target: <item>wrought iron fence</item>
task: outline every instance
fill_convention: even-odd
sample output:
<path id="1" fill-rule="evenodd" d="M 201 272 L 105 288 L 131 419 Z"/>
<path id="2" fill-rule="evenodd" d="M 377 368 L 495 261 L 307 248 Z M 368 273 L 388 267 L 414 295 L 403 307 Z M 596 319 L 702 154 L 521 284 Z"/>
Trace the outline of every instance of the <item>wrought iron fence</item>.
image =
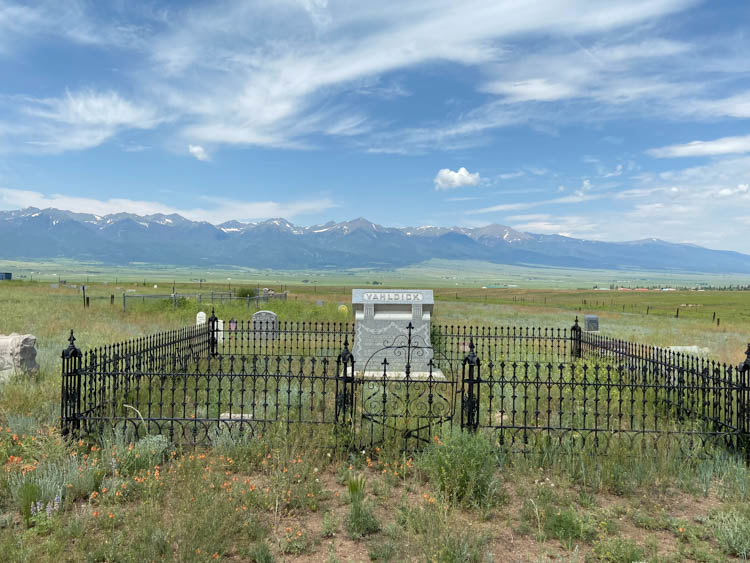
<path id="1" fill-rule="evenodd" d="M 354 324 L 339 322 L 317 322 L 263 321 L 254 320 L 244 321 L 229 320 L 223 323 L 222 330 L 217 326 L 213 329 L 216 342 L 212 352 L 222 356 L 267 356 L 271 357 L 304 356 L 323 358 L 335 358 L 344 348 L 344 341 L 352 342 L 354 337 Z"/>
<path id="2" fill-rule="evenodd" d="M 352 324 L 330 323 L 224 322 L 222 331 L 214 314 L 206 324 L 82 352 L 77 348 L 71 331 L 70 346 L 63 352 L 61 413 L 64 432 L 78 436 L 95 435 L 111 428 L 134 435 L 161 433 L 178 443 L 208 444 L 223 432 L 255 436 L 271 425 L 283 425 L 287 432 L 322 430 L 335 443 L 361 447 L 390 443 L 412 450 L 456 428 L 489 433 L 499 446 L 510 451 L 531 452 L 552 448 L 603 453 L 616 446 L 636 454 L 647 453 L 657 447 L 679 447 L 689 451 L 714 444 L 748 456 L 750 442 L 750 344 L 746 362 L 736 367 L 697 357 L 583 332 L 576 322 L 570 329 L 433 326 L 430 344 L 413 342 L 410 325 L 404 338 L 383 349 L 406 362 L 406 371 L 394 378 L 387 353 L 378 369 L 359 372 L 369 358 L 354 358 L 349 350 L 356 335 Z M 427 372 L 409 373 L 412 354 L 420 355 L 425 347 L 431 349 Z"/>

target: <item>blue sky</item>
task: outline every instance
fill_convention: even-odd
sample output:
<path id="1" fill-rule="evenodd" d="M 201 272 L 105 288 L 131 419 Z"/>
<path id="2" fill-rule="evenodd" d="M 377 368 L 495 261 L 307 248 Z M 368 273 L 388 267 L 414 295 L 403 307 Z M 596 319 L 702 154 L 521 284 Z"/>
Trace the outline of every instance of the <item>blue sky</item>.
<path id="1" fill-rule="evenodd" d="M 140 213 L 174 212 L 216 224 L 230 219 L 253 220 L 282 216 L 302 226 L 362 216 L 388 226 L 505 224 L 526 231 L 605 240 L 632 240 L 652 237 L 750 253 L 750 3 L 643 0 L 341 2 L 321 0 L 272 0 L 252 2 L 0 2 L 0 208 L 55 207 L 102 214 L 121 211 Z"/>

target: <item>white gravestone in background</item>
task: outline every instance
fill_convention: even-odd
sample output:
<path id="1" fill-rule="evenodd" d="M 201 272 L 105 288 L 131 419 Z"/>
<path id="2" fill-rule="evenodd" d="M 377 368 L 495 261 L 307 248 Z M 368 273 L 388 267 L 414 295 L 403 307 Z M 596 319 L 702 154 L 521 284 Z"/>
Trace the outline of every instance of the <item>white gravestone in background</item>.
<path id="1" fill-rule="evenodd" d="M 254 332 L 265 338 L 270 338 L 274 339 L 278 338 L 278 315 L 272 311 L 262 310 L 253 314 L 252 319 Z"/>
<path id="2" fill-rule="evenodd" d="M 0 383 L 6 383 L 12 376 L 20 374 L 33 375 L 38 372 L 39 367 L 36 361 L 36 337 L 30 334 L 22 335 L 14 333 L 8 336 L 0 335 Z"/>
<path id="3" fill-rule="evenodd" d="M 430 372 L 429 363 L 433 356 L 430 338 L 430 323 L 434 302 L 433 290 L 384 290 L 352 289 L 352 303 L 355 315 L 355 341 L 352 351 L 355 361 L 355 370 L 362 378 L 382 377 L 384 369 L 383 360 L 388 359 L 387 376 L 396 379 L 405 377 L 408 333 L 407 326 L 412 323 L 412 353 L 410 361 L 410 377 L 416 379 L 427 378 Z M 443 374 L 434 366 L 432 372 L 433 378 L 443 378 Z M 396 345 L 400 348 L 387 348 Z"/>
<path id="4" fill-rule="evenodd" d="M 197 313 L 196 318 L 196 324 L 197 326 L 201 325 L 206 324 L 207 320 L 206 313 L 202 311 Z"/>

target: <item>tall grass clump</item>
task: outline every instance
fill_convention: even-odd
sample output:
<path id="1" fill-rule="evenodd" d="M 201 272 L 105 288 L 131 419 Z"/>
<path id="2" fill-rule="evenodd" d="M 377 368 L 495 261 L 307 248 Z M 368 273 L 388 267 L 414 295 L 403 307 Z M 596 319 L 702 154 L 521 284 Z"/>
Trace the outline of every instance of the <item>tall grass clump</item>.
<path id="1" fill-rule="evenodd" d="M 351 505 L 351 510 L 345 525 L 349 536 L 353 539 L 357 539 L 379 531 L 380 525 L 372 510 L 372 506 L 365 502 L 365 491 L 367 479 L 363 476 L 355 477 L 351 476 L 348 482 L 348 489 Z"/>
<path id="2" fill-rule="evenodd" d="M 430 482 L 435 485 L 448 501 L 474 507 L 490 507 L 496 500 L 499 483 L 495 473 L 502 455 L 486 435 L 479 433 L 471 433 L 463 431 L 453 431 L 444 441 L 436 437 L 434 443 L 418 458 L 418 466 L 424 473 Z"/>

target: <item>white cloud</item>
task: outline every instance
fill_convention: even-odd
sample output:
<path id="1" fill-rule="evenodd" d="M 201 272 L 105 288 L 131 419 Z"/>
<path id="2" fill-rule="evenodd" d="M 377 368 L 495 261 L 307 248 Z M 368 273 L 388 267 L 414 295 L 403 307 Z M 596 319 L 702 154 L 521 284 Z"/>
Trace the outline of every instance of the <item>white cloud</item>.
<path id="1" fill-rule="evenodd" d="M 88 149 L 100 145 L 126 129 L 151 129 L 161 122 L 154 109 L 147 105 L 140 105 L 127 100 L 114 91 L 83 90 L 76 92 L 67 91 L 62 97 L 38 99 L 27 98 L 13 99 L 6 103 L 7 107 L 13 106 L 20 114 L 16 123 L 0 129 L 0 141 L 4 140 L 5 150 L 27 151 L 32 150 L 51 153 Z"/>
<path id="2" fill-rule="evenodd" d="M 481 180 L 479 172 L 471 173 L 464 167 L 460 167 L 457 171 L 453 171 L 447 168 L 441 169 L 434 178 L 435 190 L 446 190 L 469 186 L 475 186 L 479 184 Z"/>
<path id="3" fill-rule="evenodd" d="M 478 214 L 491 213 L 503 211 L 518 211 L 547 205 L 564 204 L 571 204 L 580 203 L 593 200 L 600 199 L 605 196 L 600 194 L 588 195 L 579 190 L 573 195 L 544 200 L 503 204 L 467 211 L 467 214 Z"/>
<path id="4" fill-rule="evenodd" d="M 728 97 L 709 99 L 697 99 L 683 105 L 682 110 L 685 114 L 689 115 L 693 114 L 702 117 L 723 117 L 746 118 L 750 117 L 750 91 L 746 91 Z"/>
<path id="5" fill-rule="evenodd" d="M 705 165 L 667 171 L 659 173 L 642 173 L 635 179 L 637 186 L 614 194 L 611 202 L 597 214 L 603 237 L 612 240 L 629 240 L 647 237 L 654 237 L 675 242 L 688 242 L 711 248 L 731 249 L 750 254 L 748 231 L 743 220 L 750 215 L 750 189 L 747 172 L 750 168 L 750 155 L 734 157 L 718 157 Z"/>
<path id="6" fill-rule="evenodd" d="M 116 92 L 112 91 L 100 92 L 92 90 L 85 90 L 78 92 L 67 91 L 63 97 L 36 100 L 24 108 L 24 112 L 31 116 L 77 126 L 94 126 L 113 127 L 126 126 L 140 128 L 150 128 L 157 122 L 154 111 L 146 107 L 138 106 L 129 101 L 124 99 Z"/>
<path id="7" fill-rule="evenodd" d="M 506 180 L 524 176 L 526 172 L 520 171 L 514 171 L 516 172 L 507 173 L 503 173 L 498 176 L 500 180 Z"/>
<path id="8" fill-rule="evenodd" d="M 501 81 L 495 81 L 485 85 L 484 90 L 491 93 L 504 95 L 507 102 L 516 102 L 533 100 L 536 101 L 553 101 L 578 96 L 578 89 L 571 84 L 550 81 L 546 78 L 532 78 L 530 79 L 513 82 Z"/>
<path id="9" fill-rule="evenodd" d="M 557 234 L 562 236 L 584 238 L 592 238 L 591 233 L 598 230 L 598 225 L 588 217 L 579 216 L 545 215 L 530 215 L 525 220 L 519 215 L 519 223 L 511 222 L 511 227 L 517 230 L 536 233 L 547 234 Z"/>
<path id="10" fill-rule="evenodd" d="M 200 161 L 207 162 L 205 161 L 210 161 L 210 157 L 203 147 L 199 145 L 195 145 L 189 144 L 188 146 L 188 150 L 190 154 Z"/>
<path id="11" fill-rule="evenodd" d="M 156 201 L 113 198 L 103 200 L 59 194 L 45 194 L 35 191 L 0 188 L 0 209 L 15 209 L 29 207 L 46 208 L 50 207 L 78 212 L 102 215 L 123 212 L 145 215 L 157 213 L 169 214 L 176 213 L 192 220 L 207 221 L 215 224 L 234 219 L 244 221 L 281 217 L 289 219 L 302 215 L 319 213 L 335 207 L 334 202 L 328 198 L 283 203 L 271 201 L 247 201 L 208 197 L 201 198 L 205 206 L 189 208 L 179 208 Z"/>
<path id="12" fill-rule="evenodd" d="M 650 155 L 661 158 L 684 157 L 710 156 L 719 155 L 745 153 L 750 152 L 750 135 L 745 136 L 738 136 L 726 137 L 710 141 L 703 141 L 697 140 L 684 144 L 680 144 L 651 149 L 646 152 Z"/>

